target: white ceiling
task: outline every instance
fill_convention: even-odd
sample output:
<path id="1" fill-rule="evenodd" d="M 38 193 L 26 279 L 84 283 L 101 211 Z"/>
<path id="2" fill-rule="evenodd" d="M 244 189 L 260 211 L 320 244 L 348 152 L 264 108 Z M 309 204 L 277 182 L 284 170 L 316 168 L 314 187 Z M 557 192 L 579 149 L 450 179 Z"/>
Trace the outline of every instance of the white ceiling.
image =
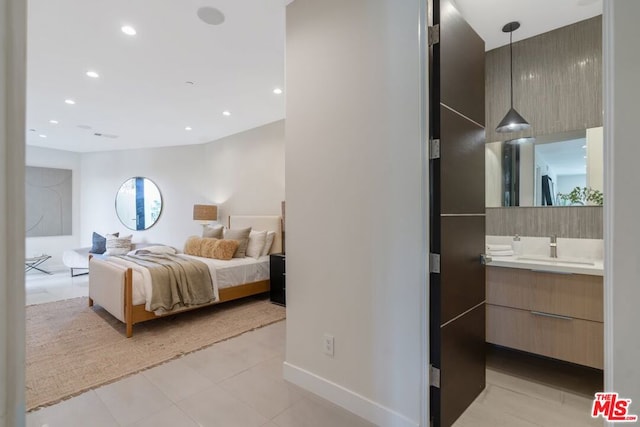
<path id="1" fill-rule="evenodd" d="M 182 0 L 176 1 L 132 0 L 31 0 L 29 4 L 27 129 L 27 143 L 36 146 L 83 152 L 204 143 L 285 118 L 284 95 L 273 95 L 273 88 L 284 86 L 285 5 L 293 0 Z M 455 0 L 463 15 L 484 39 L 488 50 L 508 43 L 508 38 L 500 29 L 505 23 L 517 19 L 523 26 L 513 35 L 519 40 L 600 14 L 603 0 Z M 216 7 L 225 14 L 225 23 L 210 27 L 199 20 L 195 11 L 202 6 Z M 138 34 L 133 37 L 125 36 L 119 28 L 126 24 L 134 26 Z M 98 80 L 84 75 L 90 69 L 101 74 Z M 93 135 L 96 133 L 119 136 L 113 139 Z M 76 105 L 64 104 L 67 98 L 75 99 Z M 232 113 L 228 118 L 221 114 L 226 109 Z"/>
<path id="2" fill-rule="evenodd" d="M 180 0 L 174 1 L 132 0 L 31 0 L 29 4 L 27 129 L 27 144 L 80 152 L 203 143 L 284 118 L 284 95 L 274 95 L 273 88 L 284 87 L 285 0 Z M 205 25 L 195 14 L 199 6 L 214 6 L 225 14 L 225 22 L 218 26 Z M 120 29 L 123 24 L 132 25 L 138 31 L 135 37 L 126 36 Z M 84 75 L 90 69 L 101 74 L 98 80 Z M 94 136 L 95 132 L 119 136 L 115 139 Z M 75 99 L 76 105 L 65 105 L 66 98 Z M 226 109 L 232 113 L 228 118 L 221 114 Z M 59 121 L 57 125 L 48 123 L 51 119 Z M 91 130 L 77 127 L 90 126 Z"/>
<path id="3" fill-rule="evenodd" d="M 485 40 L 485 49 L 490 50 L 509 43 L 509 35 L 502 32 L 502 27 L 510 21 L 519 21 L 521 26 L 513 35 L 514 42 L 602 14 L 602 0 L 453 0 L 461 13 L 478 34 Z"/>

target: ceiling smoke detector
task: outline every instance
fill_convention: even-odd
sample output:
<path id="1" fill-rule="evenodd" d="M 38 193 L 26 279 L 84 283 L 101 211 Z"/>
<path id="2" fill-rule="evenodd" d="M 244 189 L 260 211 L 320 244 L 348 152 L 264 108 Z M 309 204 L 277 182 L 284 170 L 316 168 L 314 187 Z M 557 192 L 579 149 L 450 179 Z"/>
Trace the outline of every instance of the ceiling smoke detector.
<path id="1" fill-rule="evenodd" d="M 219 10 L 215 8 L 207 6 L 203 6 L 205 7 L 201 7 L 197 10 L 197 14 L 200 20 L 209 25 L 218 25 L 222 24 L 225 20 L 225 15 Z"/>

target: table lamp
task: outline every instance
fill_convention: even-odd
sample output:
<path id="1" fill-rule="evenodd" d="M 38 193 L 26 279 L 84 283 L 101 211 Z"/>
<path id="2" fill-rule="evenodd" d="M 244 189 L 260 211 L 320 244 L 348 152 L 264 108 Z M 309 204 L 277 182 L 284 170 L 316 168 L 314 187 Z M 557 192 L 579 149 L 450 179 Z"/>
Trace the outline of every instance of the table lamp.
<path id="1" fill-rule="evenodd" d="M 193 220 L 198 221 L 202 223 L 203 228 L 207 226 L 211 221 L 217 221 L 217 205 L 210 205 L 196 204 L 193 208 Z"/>

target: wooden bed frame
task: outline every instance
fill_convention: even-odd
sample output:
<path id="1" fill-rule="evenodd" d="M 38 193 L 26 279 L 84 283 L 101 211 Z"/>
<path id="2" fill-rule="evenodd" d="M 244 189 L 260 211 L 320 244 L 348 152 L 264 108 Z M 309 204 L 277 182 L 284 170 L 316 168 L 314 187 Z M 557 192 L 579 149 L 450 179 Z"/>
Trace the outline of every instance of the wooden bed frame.
<path id="1" fill-rule="evenodd" d="M 159 315 L 145 310 L 145 304 L 133 305 L 133 273 L 132 268 L 122 269 L 116 273 L 115 284 L 111 282 L 110 288 L 121 295 L 113 295 L 116 299 L 116 309 L 113 311 L 114 303 L 112 296 L 103 300 L 100 296 L 108 292 L 109 283 L 105 284 L 94 280 L 96 286 L 92 294 L 91 270 L 96 268 L 96 262 L 108 263 L 90 257 L 89 264 L 89 306 L 96 304 L 100 305 L 117 318 L 126 324 L 126 338 L 132 337 L 134 324 L 187 311 L 238 299 L 267 292 L 270 290 L 270 281 L 266 280 L 234 286 L 229 288 L 219 289 L 219 299 L 213 302 L 191 307 L 186 307 Z M 275 231 L 276 235 L 272 246 L 271 253 L 282 252 L 282 225 L 280 216 L 229 216 L 229 227 L 233 224 L 234 228 L 240 228 L 251 227 L 257 230 Z"/>

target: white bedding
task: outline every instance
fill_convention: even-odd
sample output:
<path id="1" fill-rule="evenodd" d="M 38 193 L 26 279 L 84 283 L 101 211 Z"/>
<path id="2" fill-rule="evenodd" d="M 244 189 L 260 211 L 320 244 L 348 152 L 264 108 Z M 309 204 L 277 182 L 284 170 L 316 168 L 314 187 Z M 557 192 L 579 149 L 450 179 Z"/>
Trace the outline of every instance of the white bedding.
<path id="1" fill-rule="evenodd" d="M 228 261 L 222 260 L 198 257 L 189 255 L 181 254 L 183 257 L 196 259 L 206 263 L 211 271 L 212 267 L 216 272 L 216 278 L 218 289 L 223 289 L 243 284 L 255 282 L 269 279 L 269 256 L 260 257 L 256 259 L 250 257 L 240 258 L 234 258 Z"/>
<path id="2" fill-rule="evenodd" d="M 219 295 L 218 290 L 243 284 L 269 279 L 269 256 L 264 256 L 257 259 L 248 257 L 244 258 L 236 258 L 227 261 L 193 256 L 182 254 L 178 254 L 183 257 L 196 259 L 208 265 L 211 276 L 215 299 L 219 301 Z M 133 305 L 145 304 L 145 309 L 150 312 L 151 290 L 151 277 L 149 271 L 144 267 L 132 262 L 116 257 L 110 257 L 104 260 L 121 266 L 125 268 L 131 267 L 133 272 Z"/>

